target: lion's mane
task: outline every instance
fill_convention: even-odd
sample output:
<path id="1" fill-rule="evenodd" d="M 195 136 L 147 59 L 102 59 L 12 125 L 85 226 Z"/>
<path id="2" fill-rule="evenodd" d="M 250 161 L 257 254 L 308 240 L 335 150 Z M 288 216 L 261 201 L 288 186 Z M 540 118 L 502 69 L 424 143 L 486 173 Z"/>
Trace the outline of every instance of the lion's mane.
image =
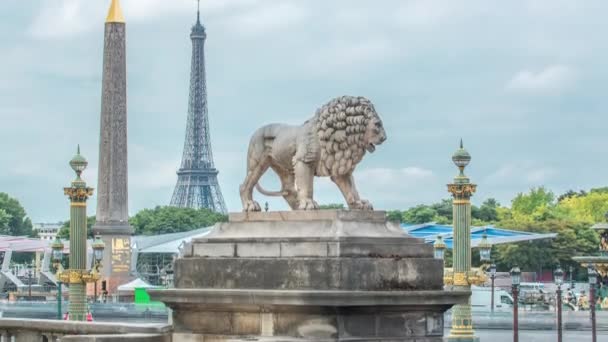
<path id="1" fill-rule="evenodd" d="M 350 174 L 366 153 L 364 137 L 369 121 L 378 116 L 371 102 L 364 97 L 342 96 L 332 100 L 317 110 L 315 116 L 317 136 L 319 140 L 320 158 L 317 168 L 317 176 L 336 176 Z"/>

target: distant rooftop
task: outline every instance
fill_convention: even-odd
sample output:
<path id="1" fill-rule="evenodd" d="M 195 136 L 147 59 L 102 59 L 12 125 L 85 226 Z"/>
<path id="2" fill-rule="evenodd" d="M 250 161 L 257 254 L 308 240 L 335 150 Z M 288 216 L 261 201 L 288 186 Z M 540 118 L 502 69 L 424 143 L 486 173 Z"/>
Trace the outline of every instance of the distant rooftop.
<path id="1" fill-rule="evenodd" d="M 33 225 L 32 225 L 34 230 L 47 229 L 55 229 L 60 230 L 63 225 L 62 221 L 58 223 L 33 223 Z"/>

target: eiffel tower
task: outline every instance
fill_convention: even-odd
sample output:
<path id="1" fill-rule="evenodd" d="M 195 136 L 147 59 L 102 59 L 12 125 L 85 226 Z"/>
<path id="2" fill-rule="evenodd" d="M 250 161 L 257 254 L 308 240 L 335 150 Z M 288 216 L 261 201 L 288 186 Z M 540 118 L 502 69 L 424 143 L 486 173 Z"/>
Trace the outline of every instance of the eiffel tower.
<path id="1" fill-rule="evenodd" d="M 190 35 L 193 49 L 192 54 L 189 101 L 186 134 L 181 165 L 177 173 L 178 179 L 170 204 L 172 206 L 194 208 L 206 208 L 221 213 L 226 213 L 226 207 L 217 178 L 218 171 L 214 166 L 212 151 L 210 141 L 204 51 L 204 45 L 206 38 L 205 28 L 200 21 L 200 4 L 197 13 L 197 22 L 193 27 Z"/>

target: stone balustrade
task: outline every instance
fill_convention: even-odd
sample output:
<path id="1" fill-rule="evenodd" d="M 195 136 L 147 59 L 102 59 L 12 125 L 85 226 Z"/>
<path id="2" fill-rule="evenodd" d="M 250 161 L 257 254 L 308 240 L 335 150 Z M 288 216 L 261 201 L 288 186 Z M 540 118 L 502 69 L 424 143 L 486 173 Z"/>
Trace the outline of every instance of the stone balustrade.
<path id="1" fill-rule="evenodd" d="M 46 320 L 20 319 L 0 319 L 0 342 L 61 342 L 78 341 L 117 342 L 121 341 L 134 342 L 144 341 L 149 342 L 171 342 L 171 326 L 159 324 L 138 324 L 104 323 L 81 322 Z"/>

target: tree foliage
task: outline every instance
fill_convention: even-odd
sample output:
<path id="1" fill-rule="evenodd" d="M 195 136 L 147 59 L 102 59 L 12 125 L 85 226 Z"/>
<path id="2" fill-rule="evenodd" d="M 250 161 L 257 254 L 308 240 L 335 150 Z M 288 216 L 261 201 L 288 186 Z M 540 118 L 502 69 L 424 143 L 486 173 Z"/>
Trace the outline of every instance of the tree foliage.
<path id="1" fill-rule="evenodd" d="M 431 207 L 426 205 L 418 205 L 408 210 L 403 213 L 403 222 L 414 224 L 419 224 L 423 223 L 432 222 L 437 215 L 437 211 Z"/>
<path id="2" fill-rule="evenodd" d="M 557 233 L 557 238 L 550 240 L 539 240 L 521 243 L 495 246 L 496 263 L 501 268 L 507 270 L 515 264 L 524 270 L 533 271 L 552 270 L 559 263 L 563 268 L 568 266 L 579 267 L 577 263 L 572 260 L 572 256 L 579 255 L 589 255 L 596 252 L 599 244 L 599 238 L 589 225 L 581 222 L 552 219 L 547 221 L 537 222 L 521 222 L 513 221 L 500 223 L 502 228 L 527 231 L 538 233 Z"/>
<path id="3" fill-rule="evenodd" d="M 498 208 L 500 207 L 500 203 L 492 198 L 490 198 L 485 201 L 481 205 L 477 214 L 476 217 L 474 215 L 473 217 L 480 220 L 484 222 L 495 222 L 499 220 Z"/>
<path id="4" fill-rule="evenodd" d="M 556 207 L 555 195 L 550 191 L 541 186 L 537 188 L 532 188 L 529 193 L 519 193 L 512 201 L 511 210 L 514 218 L 521 221 L 528 220 L 537 221 L 541 221 L 553 218 L 551 215 L 551 211 Z"/>
<path id="5" fill-rule="evenodd" d="M 33 236 L 32 223 L 31 221 L 27 216 L 26 212 L 17 199 L 11 197 L 5 193 L 0 193 L 0 234 L 4 235 L 21 236 Z"/>
<path id="6" fill-rule="evenodd" d="M 135 234 L 142 235 L 153 235 L 180 232 L 211 226 L 217 222 L 227 221 L 227 216 L 205 209 L 180 208 L 168 206 L 158 206 L 153 209 L 143 209 L 129 219 L 129 223 L 135 230 Z M 58 236 L 63 239 L 69 239 L 70 232 L 69 228 L 70 222 L 68 219 L 58 233 Z M 93 233 L 92 228 L 96 220 L 96 216 L 91 216 L 87 218 L 87 232 L 88 238 L 93 238 Z"/>
<path id="7" fill-rule="evenodd" d="M 495 245 L 492 250 L 492 256 L 500 271 L 507 271 L 516 264 L 524 271 L 534 271 L 553 270 L 558 263 L 565 269 L 572 266 L 582 278 L 585 274 L 580 265 L 572 261 L 572 255 L 592 255 L 597 252 L 599 241 L 598 234 L 589 227 L 594 223 L 603 221 L 608 209 L 608 187 L 578 191 L 570 190 L 556 198 L 553 192 L 543 187 L 536 187 L 525 193 L 519 193 L 511 202 L 511 207 L 503 207 L 494 198 L 487 199 L 479 207 L 475 206 L 470 207 L 473 226 L 486 226 L 491 224 L 501 228 L 539 233 L 557 233 L 556 238 L 509 244 Z M 418 205 L 403 211 L 394 210 L 387 213 L 390 219 L 400 218 L 402 222 L 412 224 L 435 222 L 441 224 L 452 224 L 452 203 L 450 199 L 446 199 L 430 205 Z M 478 264 L 474 256 L 472 264 Z"/>
<path id="8" fill-rule="evenodd" d="M 153 209 L 145 209 L 138 212 L 135 216 L 131 217 L 129 222 L 135 229 L 136 234 L 152 235 L 187 231 L 199 228 L 211 226 L 217 222 L 222 222 L 227 221 L 227 216 L 207 209 L 203 209 L 181 208 L 169 206 L 158 206 Z"/>
<path id="9" fill-rule="evenodd" d="M 5 211 L 7 210 L 1 209 L 0 210 L 0 231 L 4 232 L 10 230 L 9 225 L 12 216 Z"/>
<path id="10" fill-rule="evenodd" d="M 575 220 L 592 223 L 595 222 L 603 221 L 605 213 L 608 213 L 608 192 L 596 191 L 592 190 L 590 193 L 584 196 L 577 196 L 565 198 L 559 203 L 559 207 L 563 208 L 567 213 L 571 217 Z"/>
<path id="11" fill-rule="evenodd" d="M 568 190 L 568 191 L 558 197 L 557 202 L 558 200 L 558 203 L 565 199 L 575 197 L 581 196 L 585 196 L 588 194 L 583 190 L 579 190 L 581 191 L 577 192 L 573 190 Z"/>
<path id="12" fill-rule="evenodd" d="M 452 199 L 444 199 L 440 202 L 429 205 L 418 205 L 402 212 L 396 210 L 388 212 L 389 218 L 395 219 L 400 215 L 400 220 L 405 223 L 412 224 L 418 224 L 432 222 L 440 224 L 451 224 L 453 215 Z M 481 207 L 472 206 L 471 211 L 472 218 L 475 224 L 483 225 L 498 221 L 499 217 L 500 204 L 495 199 L 491 198 L 482 203 Z"/>
<path id="13" fill-rule="evenodd" d="M 387 220 L 389 221 L 393 221 L 401 223 L 403 221 L 402 212 L 398 210 L 389 210 L 391 211 L 387 211 Z"/>

